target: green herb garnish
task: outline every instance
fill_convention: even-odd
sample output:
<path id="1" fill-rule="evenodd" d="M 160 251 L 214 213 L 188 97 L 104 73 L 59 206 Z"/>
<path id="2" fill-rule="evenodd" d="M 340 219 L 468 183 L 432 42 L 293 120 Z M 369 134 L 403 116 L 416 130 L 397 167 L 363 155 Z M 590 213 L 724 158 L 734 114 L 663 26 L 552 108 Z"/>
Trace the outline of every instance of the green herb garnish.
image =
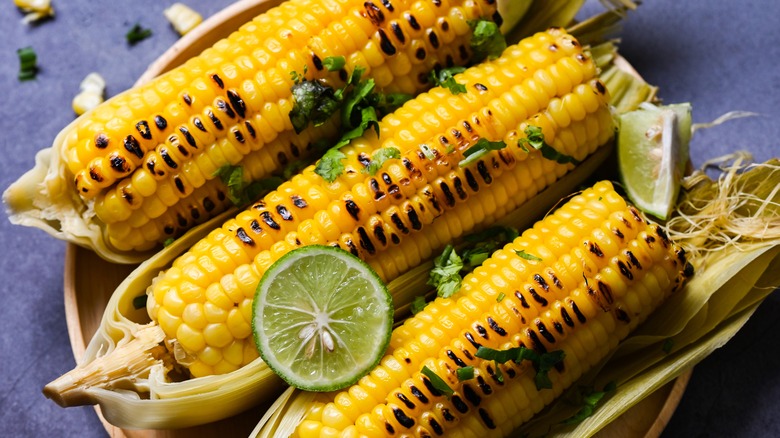
<path id="1" fill-rule="evenodd" d="M 223 184 L 227 186 L 227 195 L 229 200 L 237 207 L 243 207 L 249 204 L 255 200 L 262 194 L 275 189 L 282 182 L 281 178 L 275 177 L 270 177 L 255 181 L 250 182 L 244 181 L 243 174 L 243 167 L 227 165 L 218 169 L 215 176 L 220 178 Z"/>
<path id="2" fill-rule="evenodd" d="M 432 85 L 449 89 L 451 93 L 455 95 L 467 92 L 466 86 L 455 81 L 454 76 L 465 71 L 466 67 L 449 67 L 431 71 L 429 75 L 429 79 Z"/>
<path id="3" fill-rule="evenodd" d="M 37 62 L 37 55 L 32 47 L 25 47 L 17 50 L 17 54 L 20 62 L 20 69 L 18 75 L 18 81 L 25 81 L 35 79 L 38 71 Z"/>
<path id="4" fill-rule="evenodd" d="M 346 58 L 343 56 L 330 56 L 325 58 L 322 62 L 323 66 L 330 72 L 341 70 L 345 66 L 346 62 Z"/>
<path id="5" fill-rule="evenodd" d="M 332 87 L 324 85 L 317 81 L 313 81 L 303 80 L 293 86 L 291 90 L 294 100 L 294 104 L 289 116 L 296 133 L 300 133 L 307 127 L 310 122 L 315 126 L 319 126 L 327 122 L 330 118 L 340 107 L 340 103 L 339 99 L 335 97 L 335 93 Z"/>
<path id="6" fill-rule="evenodd" d="M 420 144 L 420 149 L 428 160 L 432 160 L 435 159 L 435 155 L 432 149 L 426 144 Z"/>
<path id="7" fill-rule="evenodd" d="M 472 366 L 468 366 L 460 368 L 456 369 L 456 374 L 459 381 L 462 381 L 469 380 L 474 378 L 474 367 Z"/>
<path id="8" fill-rule="evenodd" d="M 434 267 L 430 272 L 427 284 L 434 286 L 439 297 L 447 298 L 451 296 L 460 289 L 462 279 L 460 272 L 463 267 L 463 262 L 454 249 L 453 245 L 447 245 L 440 256 L 434 260 Z"/>
<path id="9" fill-rule="evenodd" d="M 430 380 L 433 387 L 435 389 L 443 394 L 448 398 L 455 392 L 445 381 L 429 368 L 425 365 L 420 372 Z"/>
<path id="10" fill-rule="evenodd" d="M 543 259 L 539 257 L 529 253 L 525 252 L 525 250 L 514 251 L 520 257 L 526 260 L 535 261 L 543 261 Z"/>
<path id="11" fill-rule="evenodd" d="M 579 409 L 577 413 L 571 417 L 563 421 L 562 423 L 568 425 L 577 424 L 581 422 L 592 415 L 598 404 L 607 394 L 615 391 L 616 387 L 615 382 L 611 382 L 604 386 L 603 391 L 596 391 L 592 388 L 586 388 L 581 394 L 583 407 Z"/>
<path id="12" fill-rule="evenodd" d="M 506 297 L 505 293 L 501 292 L 500 292 L 496 298 L 496 302 L 502 302 L 505 298 Z"/>
<path id="13" fill-rule="evenodd" d="M 500 32 L 499 26 L 495 22 L 485 19 L 480 19 L 469 23 L 473 31 L 472 38 L 470 44 L 473 54 L 473 58 L 474 62 L 480 62 L 486 59 L 493 59 L 499 57 L 506 48 L 507 44 L 505 38 Z"/>
<path id="14" fill-rule="evenodd" d="M 152 30 L 147 28 L 143 28 L 140 23 L 136 23 L 126 34 L 126 39 L 129 44 L 134 45 L 152 35 Z"/>
<path id="15" fill-rule="evenodd" d="M 401 155 L 400 150 L 394 147 L 385 147 L 387 148 L 382 148 L 373 153 L 368 166 L 363 170 L 370 175 L 375 175 L 382 167 L 387 160 L 394 159 L 400 159 Z"/>
<path id="16" fill-rule="evenodd" d="M 168 238 L 163 242 L 163 246 L 166 247 L 167 247 L 174 243 L 175 242 L 175 238 L 171 237 L 169 238 Z"/>
<path id="17" fill-rule="evenodd" d="M 550 370 L 564 359 L 565 355 L 562 349 L 540 354 L 533 350 L 523 346 L 502 350 L 496 350 L 491 348 L 480 346 L 474 356 L 487 360 L 492 360 L 498 363 L 504 363 L 511 360 L 518 364 L 525 359 L 531 362 L 536 372 L 534 380 L 537 389 L 548 389 L 552 388 L 552 383 L 549 378 L 548 374 Z"/>
<path id="18" fill-rule="evenodd" d="M 344 170 L 344 165 L 342 161 L 347 156 L 338 149 L 329 149 L 318 162 L 315 169 L 315 173 L 322 177 L 325 180 L 330 183 L 340 176 Z"/>
<path id="19" fill-rule="evenodd" d="M 540 127 L 529 125 L 524 131 L 526 138 L 520 140 L 518 144 L 523 150 L 528 151 L 524 144 L 526 144 L 537 150 L 539 150 L 544 158 L 550 160 L 555 161 L 561 164 L 566 164 L 571 163 L 576 165 L 581 162 L 570 156 L 559 152 L 545 142 L 543 133 Z"/>
<path id="20" fill-rule="evenodd" d="M 415 297 L 412 302 L 410 308 L 412 314 L 416 314 L 423 310 L 427 304 L 426 297 L 421 295 Z"/>
<path id="21" fill-rule="evenodd" d="M 507 146 L 505 142 L 501 141 L 496 142 L 492 142 L 484 138 L 480 138 L 476 143 L 464 151 L 464 159 L 459 162 L 459 167 L 464 167 L 473 163 L 485 155 L 492 151 L 503 149 Z"/>

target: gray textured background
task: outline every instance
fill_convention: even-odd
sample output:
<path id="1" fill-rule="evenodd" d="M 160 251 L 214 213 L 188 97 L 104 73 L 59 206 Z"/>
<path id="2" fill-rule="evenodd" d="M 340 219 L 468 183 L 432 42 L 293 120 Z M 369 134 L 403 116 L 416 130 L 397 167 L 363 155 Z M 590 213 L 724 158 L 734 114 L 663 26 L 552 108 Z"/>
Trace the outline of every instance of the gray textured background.
<path id="1" fill-rule="evenodd" d="M 780 155 L 777 139 L 780 135 L 780 68 L 780 34 L 776 27 L 780 13 L 780 1 L 648 0 L 624 25 L 622 52 L 649 81 L 661 86 L 661 95 L 667 102 L 692 101 L 695 120 L 708 121 L 732 109 L 756 111 L 762 116 L 737 121 L 697 134 L 691 146 L 695 163 L 739 148 L 751 150 L 759 161 Z M 4 189 L 32 165 L 36 150 L 48 146 L 58 131 L 73 119 L 69 103 L 84 75 L 95 70 L 107 78 L 109 96 L 129 87 L 148 65 L 178 38 L 162 16 L 162 10 L 173 1 L 54 0 L 57 18 L 33 27 L 23 25 L 11 1 L 0 2 L 0 87 L 4 98 L 0 111 L 0 188 Z M 0 221 L 0 290 L 0 435 L 12 437 L 60 436 L 97 437 L 106 435 L 91 408 L 62 409 L 41 395 L 42 385 L 73 367 L 63 308 L 63 273 L 64 245 L 35 230 L 12 226 L 7 220 Z M 780 351 L 778 344 L 780 301 L 776 293 L 769 298 L 737 337 L 698 366 L 681 404 L 663 436 L 711 436 L 780 436 L 780 372 Z M 18 83 L 16 48 L 32 45 L 38 54 L 41 70 L 36 81 Z M 124 34 L 138 21 L 154 30 L 154 36 L 131 48 L 125 43 Z M 206 17 L 232 2 L 228 0 L 185 0 Z M 586 10 L 596 11 L 600 6 L 592 0 Z"/>

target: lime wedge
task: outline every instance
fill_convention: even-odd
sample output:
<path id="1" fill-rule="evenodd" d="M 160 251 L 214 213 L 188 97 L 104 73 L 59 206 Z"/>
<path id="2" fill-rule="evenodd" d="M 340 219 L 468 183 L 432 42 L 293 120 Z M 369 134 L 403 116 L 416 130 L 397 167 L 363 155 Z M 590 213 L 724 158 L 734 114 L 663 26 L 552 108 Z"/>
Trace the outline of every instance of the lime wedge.
<path id="1" fill-rule="evenodd" d="M 688 147 L 691 136 L 691 105 L 687 103 L 663 106 L 643 105 L 637 110 L 620 115 L 620 128 L 618 136 L 618 160 L 620 175 L 628 196 L 639 209 L 660 219 L 664 220 L 668 218 L 676 202 L 682 178 L 688 161 Z"/>
<path id="2" fill-rule="evenodd" d="M 253 304 L 253 334 L 260 354 L 271 369 L 292 386 L 309 391 L 334 391 L 350 385 L 369 372 L 381 359 L 389 343 L 393 321 L 393 302 L 387 288 L 375 272 L 365 262 L 343 250 L 327 246 L 313 245 L 294 250 L 282 257 L 269 268 L 259 283 Z"/>

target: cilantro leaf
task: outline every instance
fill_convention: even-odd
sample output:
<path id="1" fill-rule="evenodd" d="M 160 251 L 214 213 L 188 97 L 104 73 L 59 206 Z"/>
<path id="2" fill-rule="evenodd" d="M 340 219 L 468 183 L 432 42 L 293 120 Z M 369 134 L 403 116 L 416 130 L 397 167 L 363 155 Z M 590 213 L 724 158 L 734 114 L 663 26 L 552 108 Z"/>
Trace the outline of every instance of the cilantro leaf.
<path id="1" fill-rule="evenodd" d="M 455 81 L 454 75 L 464 72 L 467 69 L 464 67 L 453 67 L 449 68 L 444 68 L 437 70 L 430 71 L 429 78 L 431 84 L 435 87 L 437 86 L 449 89 L 451 93 L 455 95 L 467 92 L 466 86 Z"/>
<path id="2" fill-rule="evenodd" d="M 370 80 L 360 82 L 356 84 L 345 101 L 342 108 L 342 124 L 350 128 L 358 127 L 362 121 L 360 104 L 364 102 L 368 103 L 367 98 L 371 93 L 375 87 L 375 83 L 373 79 L 368 79 Z"/>
<path id="3" fill-rule="evenodd" d="M 322 62 L 323 66 L 330 72 L 337 71 L 342 69 L 346 63 L 346 58 L 343 56 L 327 56 Z"/>
<path id="4" fill-rule="evenodd" d="M 576 165 L 580 163 L 580 161 L 568 155 L 559 152 L 551 146 L 546 143 L 544 139 L 544 135 L 540 127 L 531 125 L 529 125 L 524 131 L 526 138 L 522 139 L 518 142 L 518 146 L 527 151 L 526 144 L 537 150 L 539 150 L 544 158 L 550 160 L 558 162 L 560 164 L 566 164 L 571 163 Z"/>
<path id="5" fill-rule="evenodd" d="M 382 167 L 387 160 L 392 159 L 400 159 L 401 155 L 400 150 L 394 147 L 389 147 L 385 148 L 382 148 L 373 153 L 370 161 L 367 167 L 362 170 L 370 175 L 375 175 Z"/>
<path id="6" fill-rule="evenodd" d="M 292 86 L 291 90 L 294 100 L 293 107 L 289 114 L 289 116 L 296 133 L 301 133 L 311 121 L 315 126 L 319 126 L 326 122 L 339 109 L 340 101 L 335 96 L 335 92 L 331 87 L 324 85 L 317 81 L 312 81 L 304 80 Z"/>
<path id="7" fill-rule="evenodd" d="M 248 182 L 243 179 L 243 167 L 227 165 L 218 169 L 215 174 L 227 187 L 227 196 L 234 205 L 238 207 L 242 207 L 247 205 L 260 197 L 260 195 L 276 188 L 282 182 L 281 178 L 275 177 L 270 177 L 255 181 Z"/>
<path id="8" fill-rule="evenodd" d="M 505 142 L 501 141 L 496 142 L 492 142 L 484 138 L 480 138 L 476 143 L 464 151 L 464 159 L 459 162 L 459 167 L 464 167 L 477 161 L 478 159 L 492 151 L 503 149 L 507 146 Z"/>
<path id="9" fill-rule="evenodd" d="M 420 149 L 428 160 L 432 160 L 435 159 L 435 155 L 431 147 L 426 144 L 420 144 Z"/>
<path id="10" fill-rule="evenodd" d="M 423 366 L 421 373 L 426 376 L 430 380 L 433 387 L 435 389 L 446 396 L 448 399 L 455 391 L 440 377 L 432 370 L 426 366 Z"/>
<path id="11" fill-rule="evenodd" d="M 524 360 L 529 360 L 532 364 L 536 373 L 534 377 L 534 381 L 537 389 L 552 388 L 552 383 L 549 378 L 548 372 L 565 358 L 565 354 L 563 350 L 557 350 L 540 354 L 533 350 L 522 346 L 511 348 L 504 350 L 496 350 L 488 347 L 480 346 L 475 353 L 476 357 L 487 360 L 492 360 L 498 363 L 504 363 L 510 360 L 519 363 Z"/>
<path id="12" fill-rule="evenodd" d="M 550 370 L 564 359 L 566 353 L 562 350 L 556 350 L 550 352 L 544 353 L 539 356 L 539 361 L 534 363 L 534 367 L 536 371 L 534 379 L 537 389 L 552 389 L 552 383 L 548 375 Z"/>
<path id="13" fill-rule="evenodd" d="M 371 105 L 375 107 L 378 113 L 385 115 L 391 113 L 402 106 L 405 103 L 413 98 L 413 96 L 409 94 L 399 93 L 391 93 L 387 94 L 381 93 L 372 93 L 369 97 Z"/>
<path id="14" fill-rule="evenodd" d="M 470 44 L 473 54 L 473 59 L 476 63 L 486 59 L 493 59 L 499 57 L 506 48 L 507 44 L 505 38 L 500 32 L 499 26 L 495 22 L 485 19 L 481 19 L 468 23 L 472 26 L 473 34 Z"/>
<path id="15" fill-rule="evenodd" d="M 504 292 L 500 292 L 497 296 L 496 298 L 496 302 L 500 302 L 499 303 L 504 300 L 506 296 Z"/>
<path id="16" fill-rule="evenodd" d="M 136 23 L 125 35 L 127 41 L 130 45 L 134 45 L 152 35 L 152 30 L 147 28 L 143 28 L 140 23 Z"/>
<path id="17" fill-rule="evenodd" d="M 344 134 L 338 142 L 332 148 L 337 149 L 349 144 L 351 140 L 361 137 L 365 131 L 373 127 L 378 137 L 380 132 L 379 129 L 378 117 L 374 108 L 369 106 L 362 108 L 360 113 L 361 119 L 360 124 Z"/>
<path id="18" fill-rule="evenodd" d="M 344 165 L 341 161 L 347 156 L 336 148 L 329 149 L 318 162 L 315 169 L 315 173 L 320 176 L 328 182 L 332 182 L 344 171 Z"/>
<path id="19" fill-rule="evenodd" d="M 525 250 L 521 250 L 517 251 L 516 249 L 515 253 L 520 257 L 526 260 L 533 261 L 542 261 L 543 259 L 539 257 L 529 253 L 525 252 Z"/>
<path id="20" fill-rule="evenodd" d="M 427 302 L 425 296 L 419 295 L 414 298 L 411 304 L 411 308 L 410 309 L 412 313 L 412 314 L 416 314 L 423 310 L 427 304 Z"/>
<path id="21" fill-rule="evenodd" d="M 461 259 L 455 251 L 452 245 L 447 245 L 441 255 L 434 260 L 434 267 L 430 272 L 427 284 L 434 286 L 437 290 L 438 296 L 446 298 L 451 296 L 459 290 L 462 279 L 460 272 L 463 267 L 463 263 Z"/>

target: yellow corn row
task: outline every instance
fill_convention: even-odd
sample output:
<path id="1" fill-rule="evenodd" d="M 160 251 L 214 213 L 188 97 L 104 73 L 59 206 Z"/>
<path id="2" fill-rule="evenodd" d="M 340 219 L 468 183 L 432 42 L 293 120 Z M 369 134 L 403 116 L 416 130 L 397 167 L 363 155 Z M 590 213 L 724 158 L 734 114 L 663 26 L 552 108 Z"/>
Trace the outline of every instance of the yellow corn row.
<path id="1" fill-rule="evenodd" d="M 355 68 L 365 68 L 364 77 L 373 78 L 381 92 L 415 94 L 427 87 L 427 75 L 434 67 L 466 64 L 471 58 L 469 21 L 482 18 L 499 19 L 494 0 L 425 2 L 417 1 L 368 2 L 352 0 L 291 0 L 261 15 L 197 57 L 149 83 L 120 94 L 80 120 L 66 136 L 65 161 L 74 178 L 77 191 L 84 200 L 94 199 L 96 217 L 108 225 L 107 240 L 120 251 L 148 249 L 213 215 L 182 220 L 158 219 L 177 203 L 203 203 L 205 199 L 193 198 L 193 191 L 215 179 L 215 171 L 224 165 L 247 165 L 245 157 L 264 163 L 265 171 L 257 179 L 279 171 L 285 161 L 306 153 L 307 139 L 335 138 L 337 121 L 312 129 L 300 139 L 291 138 L 292 126 L 288 115 L 292 107 L 293 71 L 308 80 L 322 80 L 338 88 Z M 341 71 L 328 72 L 322 61 L 331 56 L 343 56 L 347 63 Z M 149 221 L 158 221 L 143 233 L 126 231 Z"/>
<path id="2" fill-rule="evenodd" d="M 195 377 L 232 372 L 258 357 L 251 335 L 251 304 L 260 277 L 275 260 L 296 247 L 312 244 L 326 244 L 341 247 L 366 260 L 384 280 L 390 280 L 433 254 L 447 242 L 493 221 L 530 198 L 574 167 L 544 158 L 538 150 L 524 146 L 528 126 L 539 127 L 551 148 L 580 161 L 611 137 L 613 130 L 606 88 L 595 76 L 596 68 L 577 41 L 560 29 L 538 34 L 507 51 L 507 55 L 468 70 L 454 79 L 466 87 L 467 93 L 454 94 L 447 88 L 436 88 L 411 101 L 382 121 L 379 140 L 372 132 L 343 148 L 345 170 L 330 184 L 309 167 L 210 234 L 173 262 L 172 267 L 154 281 L 147 305 L 151 318 L 164 330 L 180 364 Z M 466 150 L 480 139 L 506 142 L 506 148 L 486 154 L 468 166 L 459 166 Z M 401 158 L 388 160 L 374 176 L 365 171 L 374 151 L 391 147 L 399 149 Z"/>
<path id="3" fill-rule="evenodd" d="M 508 436 L 603 358 L 693 273 L 683 250 L 671 242 L 663 230 L 648 223 L 616 193 L 609 182 L 600 182 L 571 200 L 502 249 L 464 279 L 461 290 L 450 298 L 438 298 L 394 331 L 389 351 L 378 367 L 352 387 L 335 394 L 322 395 L 312 403 L 293 436 L 302 438 L 317 437 L 447 436 L 451 437 Z M 536 368 L 529 360 L 499 362 L 478 357 L 479 346 L 501 351 L 524 346 L 541 355 L 562 350 L 564 358 L 549 371 L 550 389 L 540 388 L 535 382 Z M 441 378 L 452 391 L 451 395 L 433 382 L 430 372 Z M 473 377 L 458 379 L 457 369 L 473 367 Z"/>

